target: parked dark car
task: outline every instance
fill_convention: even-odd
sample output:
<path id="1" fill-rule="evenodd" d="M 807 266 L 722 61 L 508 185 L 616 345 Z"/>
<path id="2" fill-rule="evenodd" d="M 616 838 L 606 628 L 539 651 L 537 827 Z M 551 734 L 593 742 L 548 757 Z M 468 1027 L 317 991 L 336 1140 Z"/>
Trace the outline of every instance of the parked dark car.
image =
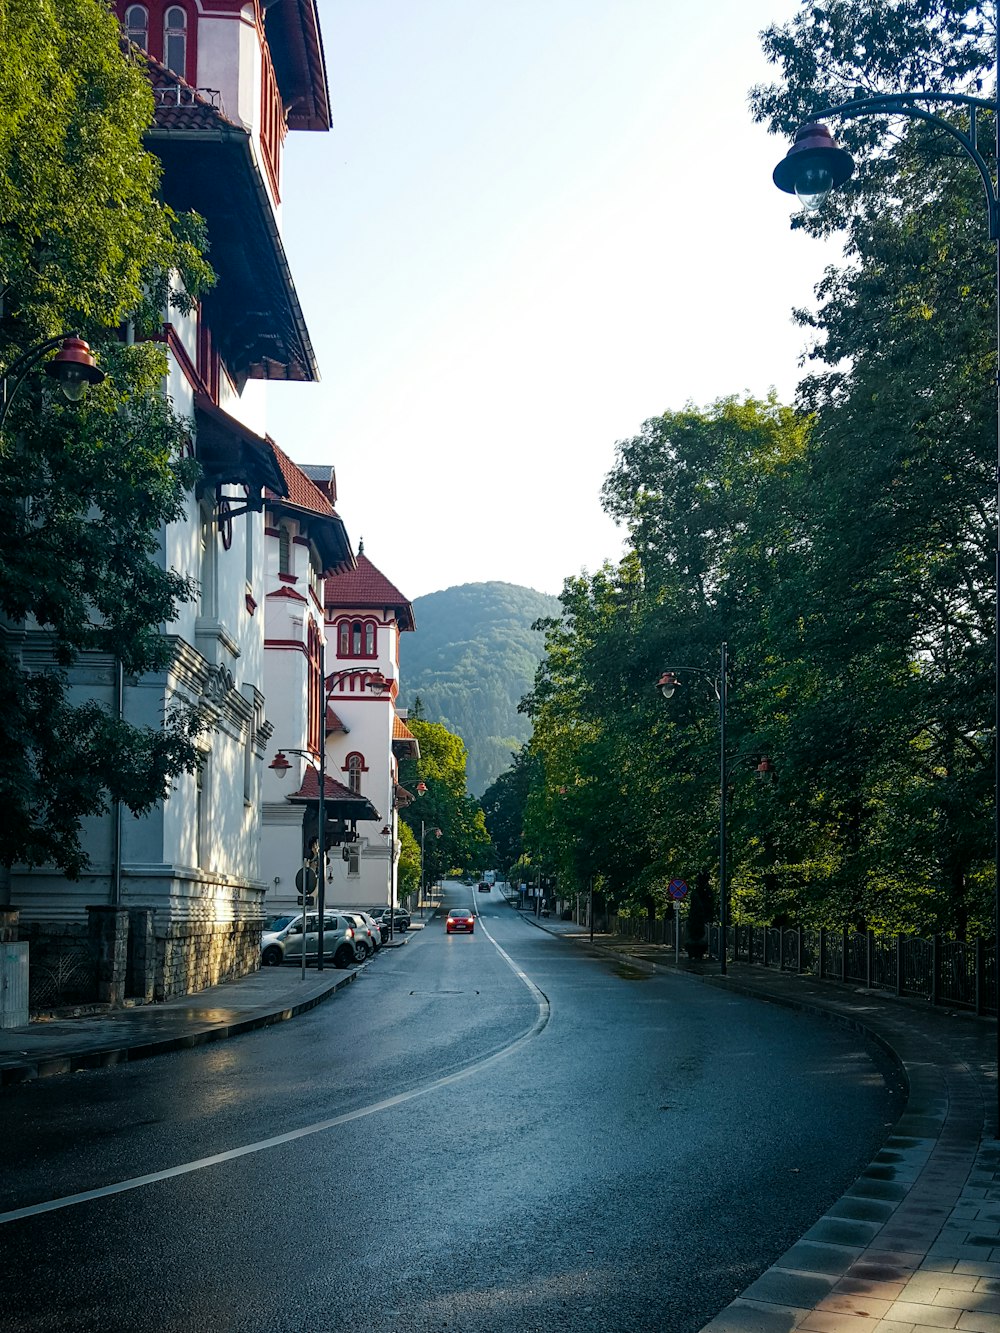
<path id="1" fill-rule="evenodd" d="M 396 908 L 394 917 L 393 926 L 394 931 L 404 932 L 410 927 L 411 921 L 410 914 L 403 909 Z M 388 927 L 392 914 L 389 908 L 385 908 L 372 914 L 380 925 L 384 923 Z"/>

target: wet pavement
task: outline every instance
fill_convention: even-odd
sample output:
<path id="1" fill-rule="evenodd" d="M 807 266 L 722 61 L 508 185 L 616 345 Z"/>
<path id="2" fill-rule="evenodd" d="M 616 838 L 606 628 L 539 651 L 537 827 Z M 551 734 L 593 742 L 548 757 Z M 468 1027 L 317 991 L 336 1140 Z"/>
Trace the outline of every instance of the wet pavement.
<path id="1" fill-rule="evenodd" d="M 614 953 L 631 967 L 679 969 L 703 982 L 786 1007 L 808 1011 L 872 1037 L 899 1061 L 908 1083 L 907 1107 L 879 1154 L 837 1203 L 760 1277 L 706 1326 L 702 1333 L 787 1333 L 800 1329 L 820 1333 L 919 1333 L 931 1329 L 956 1329 L 968 1333 L 1000 1333 L 1000 1144 L 997 1140 L 997 1023 L 882 993 L 734 962 L 723 977 L 716 962 L 675 961 L 674 950 L 590 932 L 574 923 L 528 917 L 538 927 L 580 948 Z"/>
<path id="2" fill-rule="evenodd" d="M 311 1009 L 354 981 L 367 962 L 348 969 L 307 967 L 304 978 L 299 964 L 264 968 L 251 975 L 169 1001 L 31 1023 L 28 1027 L 0 1030 L 0 1087 L 32 1079 L 103 1067 L 221 1040 L 290 1019 Z M 394 936 L 383 948 L 404 946 L 412 936 L 409 931 Z"/>
<path id="3" fill-rule="evenodd" d="M 872 1038 L 899 1062 L 908 1083 L 907 1108 L 880 1152 L 840 1199 L 783 1256 L 705 1326 L 706 1333 L 917 1333 L 929 1329 L 957 1329 L 967 1333 L 1000 1333 L 1000 1146 L 996 1138 L 996 1023 L 885 994 L 735 962 L 722 977 L 716 962 L 676 962 L 672 950 L 589 932 L 576 924 L 519 915 L 573 947 L 616 956 L 631 969 L 678 969 L 706 984 L 820 1016 Z M 174 1001 L 0 1032 L 0 1082 L 6 1083 L 121 1062 L 222 1039 L 303 1014 L 356 979 L 361 969 L 317 971 L 277 967 Z"/>

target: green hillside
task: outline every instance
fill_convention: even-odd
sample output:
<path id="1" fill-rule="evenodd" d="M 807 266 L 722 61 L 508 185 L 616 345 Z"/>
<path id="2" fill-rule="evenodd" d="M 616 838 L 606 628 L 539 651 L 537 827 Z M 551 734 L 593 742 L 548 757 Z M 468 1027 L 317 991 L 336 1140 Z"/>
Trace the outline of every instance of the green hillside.
<path id="1" fill-rule="evenodd" d="M 543 635 L 530 628 L 536 619 L 561 613 L 558 598 L 500 581 L 456 586 L 414 600 L 417 631 L 401 636 L 401 705 L 409 708 L 419 695 L 428 721 L 438 721 L 462 737 L 468 750 L 468 788 L 477 797 L 510 764 L 510 754 L 530 737 L 530 722 L 516 711 L 520 699 L 530 690 L 543 648 Z"/>

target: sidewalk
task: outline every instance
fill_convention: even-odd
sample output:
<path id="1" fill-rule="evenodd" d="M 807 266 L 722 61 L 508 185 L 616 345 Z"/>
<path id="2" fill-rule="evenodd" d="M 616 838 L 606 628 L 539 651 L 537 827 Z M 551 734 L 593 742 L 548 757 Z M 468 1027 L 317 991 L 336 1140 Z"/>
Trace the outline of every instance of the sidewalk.
<path id="1" fill-rule="evenodd" d="M 35 1022 L 26 1027 L 0 1030 L 0 1088 L 35 1078 L 108 1066 L 224 1039 L 287 1020 L 310 1009 L 354 981 L 367 962 L 343 971 L 328 964 L 321 973 L 309 966 L 303 981 L 299 965 L 271 967 L 198 993 L 157 1004 L 142 1005 L 80 1017 Z M 392 938 L 393 947 L 405 945 L 411 937 L 409 930 Z M 414 923 L 410 930 L 421 929 L 420 923 Z"/>
<path id="2" fill-rule="evenodd" d="M 924 1003 L 733 962 L 724 978 L 715 962 L 674 962 L 674 950 L 596 933 L 592 945 L 587 928 L 521 913 L 530 923 L 585 949 L 593 948 L 643 968 L 679 970 L 705 983 L 819 1015 L 870 1037 L 897 1057 L 909 1082 L 907 1108 L 882 1149 L 855 1183 L 797 1243 L 705 1327 L 704 1333 L 910 1333 L 953 1328 L 968 1333 L 1000 1333 L 1000 1144 L 996 1139 L 996 1023 L 934 1008 Z"/>

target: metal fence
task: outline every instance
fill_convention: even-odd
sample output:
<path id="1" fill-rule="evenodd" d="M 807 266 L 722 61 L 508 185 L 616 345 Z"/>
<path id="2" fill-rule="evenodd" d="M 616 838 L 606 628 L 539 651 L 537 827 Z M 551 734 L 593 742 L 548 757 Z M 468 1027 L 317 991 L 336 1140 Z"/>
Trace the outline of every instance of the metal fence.
<path id="1" fill-rule="evenodd" d="M 936 935 L 928 939 L 915 936 L 883 935 L 846 928 L 810 930 L 734 924 L 726 929 L 727 958 L 757 966 L 813 975 L 819 979 L 848 983 L 925 999 L 934 1004 L 986 1014 L 997 1014 L 997 964 L 995 943 L 977 939 L 970 941 L 952 940 Z M 676 915 L 655 919 L 610 916 L 607 927 L 612 933 L 641 942 L 675 947 Z M 720 927 L 714 924 L 710 931 L 710 954 L 718 959 Z"/>

